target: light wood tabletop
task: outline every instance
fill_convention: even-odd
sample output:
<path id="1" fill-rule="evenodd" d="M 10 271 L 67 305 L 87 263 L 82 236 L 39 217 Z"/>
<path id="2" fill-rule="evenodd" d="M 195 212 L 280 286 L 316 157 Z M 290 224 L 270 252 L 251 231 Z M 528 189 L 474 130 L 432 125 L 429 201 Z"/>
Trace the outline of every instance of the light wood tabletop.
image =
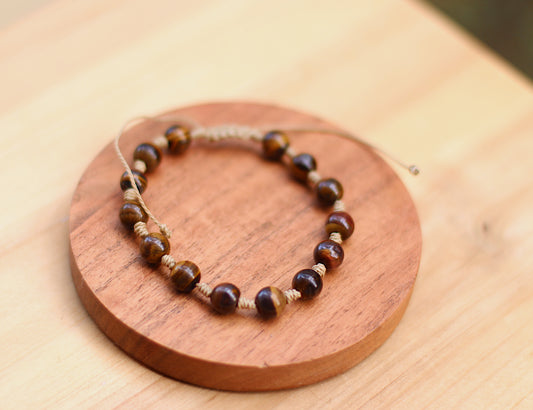
<path id="1" fill-rule="evenodd" d="M 533 95 L 531 83 L 424 4 L 412 1 L 251 1 L 247 0 L 163 1 L 98 0 L 87 2 L 56 0 L 0 31 L 0 147 L 3 212 L 0 221 L 0 407 L 5 408 L 395 408 L 533 408 Z M 423 169 L 416 179 L 398 169 L 418 208 L 423 234 L 422 262 L 409 305 L 400 324 L 384 345 L 353 369 L 325 381 L 302 388 L 268 393 L 231 393 L 200 388 L 163 377 L 131 359 L 106 338 L 86 313 L 74 289 L 69 266 L 68 215 L 74 187 L 90 161 L 111 140 L 126 119 L 198 103 L 231 100 L 268 102 L 312 113 L 353 131 Z"/>

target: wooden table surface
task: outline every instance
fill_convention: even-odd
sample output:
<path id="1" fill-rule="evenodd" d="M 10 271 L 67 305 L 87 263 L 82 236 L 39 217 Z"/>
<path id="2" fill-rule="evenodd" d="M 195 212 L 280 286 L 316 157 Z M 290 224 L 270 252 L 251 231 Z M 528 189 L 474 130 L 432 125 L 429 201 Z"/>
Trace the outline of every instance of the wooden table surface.
<path id="1" fill-rule="evenodd" d="M 0 408 L 90 407 L 271 408 L 442 408 L 533 408 L 533 95 L 530 83 L 423 4 L 412 1 L 260 1 L 238 0 L 172 1 L 58 0 L 0 31 L 0 168 L 3 192 L 0 225 Z M 91 158 L 108 143 L 125 120 L 137 114 L 151 114 L 179 106 L 215 100 L 256 100 L 284 105 L 321 116 L 359 133 L 402 158 L 416 162 L 424 172 L 416 179 L 400 171 L 419 209 L 424 241 L 422 263 L 412 297 L 402 322 L 387 342 L 361 364 L 339 376 L 311 386 L 287 391 L 243 394 L 214 391 L 177 382 L 154 373 L 126 356 L 99 331 L 81 305 L 71 281 L 68 256 L 68 212 L 74 187 Z"/>

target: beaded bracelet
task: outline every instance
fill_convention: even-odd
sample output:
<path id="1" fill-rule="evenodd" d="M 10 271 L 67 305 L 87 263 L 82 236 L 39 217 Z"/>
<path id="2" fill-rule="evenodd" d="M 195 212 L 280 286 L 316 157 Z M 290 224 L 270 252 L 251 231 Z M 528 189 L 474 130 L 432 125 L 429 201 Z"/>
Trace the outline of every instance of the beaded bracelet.
<path id="1" fill-rule="evenodd" d="M 125 170 L 120 180 L 120 186 L 124 194 L 124 203 L 118 213 L 122 224 L 140 238 L 140 254 L 152 266 L 164 265 L 170 270 L 169 277 L 177 292 L 190 293 L 195 289 L 209 299 L 214 310 L 222 314 L 232 313 L 237 309 L 255 309 L 263 319 L 278 317 L 287 305 L 299 299 L 312 299 L 321 292 L 323 285 L 322 279 L 326 272 L 340 266 L 344 258 L 342 243 L 354 233 L 354 220 L 345 210 L 343 200 L 343 188 L 340 182 L 333 178 L 323 178 L 318 174 L 315 157 L 307 153 L 297 154 L 290 145 L 287 132 L 311 132 L 337 135 L 363 144 L 392 159 L 415 176 L 420 170 L 414 165 L 406 165 L 365 141 L 351 134 L 339 130 L 302 127 L 281 127 L 266 131 L 241 125 L 225 125 L 210 127 L 202 127 L 190 119 L 178 117 L 168 118 L 137 117 L 127 122 L 115 139 L 115 150 Z M 267 160 L 283 162 L 284 157 L 294 178 L 315 190 L 317 198 L 322 205 L 333 207 L 333 212 L 326 218 L 325 231 L 329 236 L 314 248 L 315 265 L 297 272 L 292 281 L 292 288 L 283 291 L 273 286 L 263 287 L 252 300 L 242 296 L 238 287 L 230 283 L 221 283 L 212 288 L 209 284 L 202 282 L 200 269 L 195 263 L 188 260 L 176 261 L 170 254 L 170 243 L 171 231 L 166 225 L 159 222 L 146 205 L 142 197 L 147 185 L 146 174 L 155 171 L 161 162 L 163 150 L 176 156 L 185 153 L 193 140 L 205 139 L 212 142 L 230 138 L 261 142 L 263 155 Z M 173 123 L 164 134 L 137 146 L 133 154 L 133 170 L 128 164 L 119 147 L 119 139 L 131 124 L 140 120 Z M 159 227 L 159 232 L 149 232 L 147 226 L 149 218 Z"/>

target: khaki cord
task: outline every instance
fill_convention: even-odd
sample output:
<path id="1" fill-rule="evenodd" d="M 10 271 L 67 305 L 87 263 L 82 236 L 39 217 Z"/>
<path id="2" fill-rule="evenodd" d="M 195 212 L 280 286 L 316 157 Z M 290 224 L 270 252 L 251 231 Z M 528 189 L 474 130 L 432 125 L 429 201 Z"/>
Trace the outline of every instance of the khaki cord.
<path id="1" fill-rule="evenodd" d="M 288 304 L 293 302 L 301 298 L 301 294 L 298 290 L 294 289 L 290 289 L 285 291 L 284 292 L 284 296 L 285 294 L 286 301 Z"/>
<path id="2" fill-rule="evenodd" d="M 136 199 L 149 217 L 159 228 L 161 233 L 168 238 L 170 238 L 172 234 L 171 230 L 164 224 L 160 223 L 147 206 L 144 201 L 137 187 L 133 173 L 122 153 L 120 149 L 119 142 L 121 137 L 124 133 L 133 123 L 137 123 L 141 121 L 167 122 L 169 121 L 182 123 L 187 126 L 197 128 L 198 124 L 187 118 L 174 116 L 167 118 L 163 117 L 161 118 L 145 116 L 140 116 L 131 119 L 124 124 L 114 141 L 115 150 L 118 157 L 128 175 L 132 188 L 136 194 Z"/>
<path id="3" fill-rule="evenodd" d="M 209 298 L 213 290 L 212 289 L 209 284 L 202 282 L 200 282 L 196 284 L 196 289 L 204 295 L 204 296 Z"/>
<path id="4" fill-rule="evenodd" d="M 146 223 L 141 221 L 139 222 L 137 222 L 134 226 L 134 231 L 139 237 L 143 238 L 149 235 L 149 231 L 147 230 Z"/>
<path id="5" fill-rule="evenodd" d="M 341 234 L 338 232 L 332 232 L 329 237 L 330 240 L 335 242 L 339 244 L 342 244 L 343 241 L 342 240 Z"/>
<path id="6" fill-rule="evenodd" d="M 345 211 L 345 206 L 343 201 L 341 200 L 336 200 L 333 207 L 334 212 L 338 212 Z"/>
<path id="7" fill-rule="evenodd" d="M 313 265 L 311 269 L 318 273 L 322 278 L 324 276 L 326 272 L 326 268 L 324 264 L 320 263 Z"/>
<path id="8" fill-rule="evenodd" d="M 241 296 L 238 301 L 238 303 L 237 307 L 240 309 L 248 309 L 255 310 L 256 308 L 256 306 L 255 301 Z"/>
<path id="9" fill-rule="evenodd" d="M 224 125 L 209 127 L 198 127 L 190 130 L 190 135 L 192 139 L 206 139 L 212 142 L 230 138 L 244 140 L 250 140 L 261 141 L 263 137 L 263 133 L 258 129 L 247 126 L 228 124 L 230 125 Z"/>
<path id="10" fill-rule="evenodd" d="M 135 160 L 134 163 L 133 168 L 139 172 L 144 174 L 146 172 L 147 168 L 146 164 L 144 161 L 140 160 Z"/>
<path id="11" fill-rule="evenodd" d="M 388 158 L 395 163 L 409 171 L 413 175 L 417 175 L 420 173 L 420 169 L 416 165 L 412 164 L 411 165 L 407 164 L 388 153 L 382 149 L 355 135 L 341 130 L 315 127 L 286 126 L 279 128 L 268 128 L 271 129 L 277 129 L 283 132 L 310 133 L 315 133 L 335 135 L 342 137 L 349 140 L 354 141 L 366 146 L 379 153 L 383 156 Z"/>
<path id="12" fill-rule="evenodd" d="M 176 264 L 176 262 L 172 256 L 168 254 L 165 254 L 161 259 L 161 264 L 168 267 L 170 271 L 172 271 Z"/>
<path id="13" fill-rule="evenodd" d="M 126 130 L 134 123 L 145 120 L 163 123 L 168 122 L 181 123 L 190 129 L 191 138 L 196 139 L 207 139 L 210 141 L 217 141 L 228 138 L 261 141 L 264 133 L 260 129 L 239 125 L 222 125 L 210 127 L 202 127 L 197 123 L 191 119 L 179 116 L 158 117 L 140 116 L 132 119 L 126 122 L 115 139 L 114 144 L 117 155 L 128 175 L 133 190 L 135 191 L 137 200 L 148 216 L 159 228 L 161 233 L 170 239 L 172 232 L 165 224 L 159 222 L 145 203 L 137 187 L 132 171 L 120 150 L 119 143 L 120 138 Z M 420 172 L 416 165 L 408 165 L 396 159 L 384 151 L 370 143 L 350 133 L 339 130 L 309 127 L 281 127 L 281 131 L 294 132 L 310 132 L 337 135 L 353 141 L 358 142 L 380 153 L 408 170 L 411 174 L 416 175 Z M 319 174 L 312 171 L 309 175 L 309 179 L 312 184 L 318 182 Z M 335 211 L 344 211 L 344 204 L 340 201 L 336 201 L 334 208 Z M 286 151 L 287 155 L 292 158 L 295 154 L 291 147 L 288 147 Z M 276 126 L 268 129 L 278 129 Z M 144 167 L 140 164 L 140 168 Z"/>
<path id="14" fill-rule="evenodd" d="M 125 191 L 124 192 L 124 199 L 126 202 L 130 202 L 138 200 L 137 199 L 137 194 L 134 189 L 133 189 L 130 188 Z"/>
<path id="15" fill-rule="evenodd" d="M 308 172 L 308 174 L 307 179 L 310 184 L 314 186 L 315 185 L 322 179 L 319 173 L 315 170 Z"/>
<path id="16" fill-rule="evenodd" d="M 128 175 L 132 187 L 124 191 L 124 197 L 126 201 L 137 201 L 149 217 L 159 228 L 161 233 L 167 237 L 171 238 L 171 230 L 164 224 L 159 222 L 145 203 L 135 181 L 132 171 L 120 149 L 119 142 L 125 131 L 135 123 L 142 121 L 151 121 L 163 123 L 170 122 L 177 123 L 188 128 L 192 139 L 206 139 L 213 142 L 230 138 L 245 140 L 261 141 L 264 134 L 263 130 L 241 125 L 222 125 L 210 127 L 202 127 L 197 123 L 189 118 L 174 116 L 160 117 L 140 116 L 127 121 L 123 126 L 114 141 L 115 150 L 118 157 Z M 271 127 L 268 131 L 275 129 L 284 132 L 304 132 L 336 135 L 362 144 L 383 155 L 409 171 L 413 175 L 417 175 L 420 171 L 416 165 L 408 165 L 398 160 L 374 145 L 350 133 L 334 129 L 307 127 Z M 237 307 L 241 309 L 256 309 L 256 301 L 240 296 Z M 302 297 L 301 293 L 295 289 L 290 289 L 283 292 L 288 304 Z M 142 238 L 148 236 L 149 232 L 145 222 L 137 222 L 134 227 L 135 233 Z M 209 284 L 202 282 L 196 284 L 196 289 L 206 297 L 210 297 L 213 290 Z M 172 270 L 177 263 L 171 255 L 164 255 L 161 259 L 162 264 Z M 311 171 L 308 176 L 308 182 L 315 186 L 321 178 L 317 171 Z M 326 274 L 326 268 L 324 264 L 318 263 L 311 268 L 322 277 Z M 167 142 L 165 137 L 160 135 L 154 138 L 153 143 L 160 148 L 164 148 Z M 146 165 L 143 161 L 135 160 L 133 168 L 142 173 L 146 172 Z M 343 240 L 339 232 L 330 233 L 329 239 L 341 244 Z M 343 200 L 336 200 L 333 207 L 334 211 L 345 211 Z M 284 153 L 290 158 L 292 158 L 297 154 L 290 145 Z"/>

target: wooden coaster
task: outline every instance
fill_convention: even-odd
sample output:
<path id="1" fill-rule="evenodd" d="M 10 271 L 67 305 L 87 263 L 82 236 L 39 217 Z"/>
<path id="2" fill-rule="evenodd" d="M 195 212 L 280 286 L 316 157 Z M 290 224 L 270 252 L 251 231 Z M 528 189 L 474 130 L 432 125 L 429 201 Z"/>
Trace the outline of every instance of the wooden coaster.
<path id="1" fill-rule="evenodd" d="M 211 388 L 240 391 L 276 390 L 314 383 L 349 369 L 381 345 L 397 325 L 406 307 L 415 281 L 421 254 L 421 234 L 417 214 L 411 198 L 397 175 L 379 156 L 362 145 L 333 136 L 308 133 L 289 135 L 295 152 L 308 152 L 316 157 L 320 175 L 339 179 L 344 187 L 346 209 L 356 221 L 356 233 L 344 243 L 345 259 L 341 267 L 326 274 L 322 294 L 310 301 L 297 301 L 287 306 L 280 318 L 270 321 L 261 320 L 254 311 L 243 311 L 227 316 L 214 313 L 206 299 L 196 292 L 186 295 L 176 293 L 163 273 L 165 268 L 154 269 L 142 261 L 135 236 L 121 225 L 117 214 L 124 198 L 118 182 L 123 170 L 110 143 L 92 162 L 82 177 L 73 198 L 70 215 L 70 234 L 72 274 L 77 291 L 90 316 L 110 339 L 131 356 L 152 369 L 176 379 Z M 329 210 L 319 207 L 314 192 L 291 179 L 285 165 L 262 159 L 260 143 L 225 141 L 216 143 L 194 142 L 183 156 L 165 155 L 159 168 L 148 176 L 148 187 L 143 197 L 155 215 L 173 230 L 171 255 L 177 260 L 192 260 L 202 269 L 202 281 L 215 285 L 224 281 L 236 284 L 244 296 L 252 299 L 262 287 L 271 285 L 288 290 L 295 272 L 313 265 L 313 248 L 326 237 L 324 226 Z M 183 108 L 166 114 L 185 115 L 206 126 L 220 124 L 334 126 L 315 117 L 277 106 L 248 103 L 216 103 Z M 122 151 L 129 161 L 136 145 L 163 133 L 168 125 L 146 121 L 128 130 L 121 140 Z"/>

